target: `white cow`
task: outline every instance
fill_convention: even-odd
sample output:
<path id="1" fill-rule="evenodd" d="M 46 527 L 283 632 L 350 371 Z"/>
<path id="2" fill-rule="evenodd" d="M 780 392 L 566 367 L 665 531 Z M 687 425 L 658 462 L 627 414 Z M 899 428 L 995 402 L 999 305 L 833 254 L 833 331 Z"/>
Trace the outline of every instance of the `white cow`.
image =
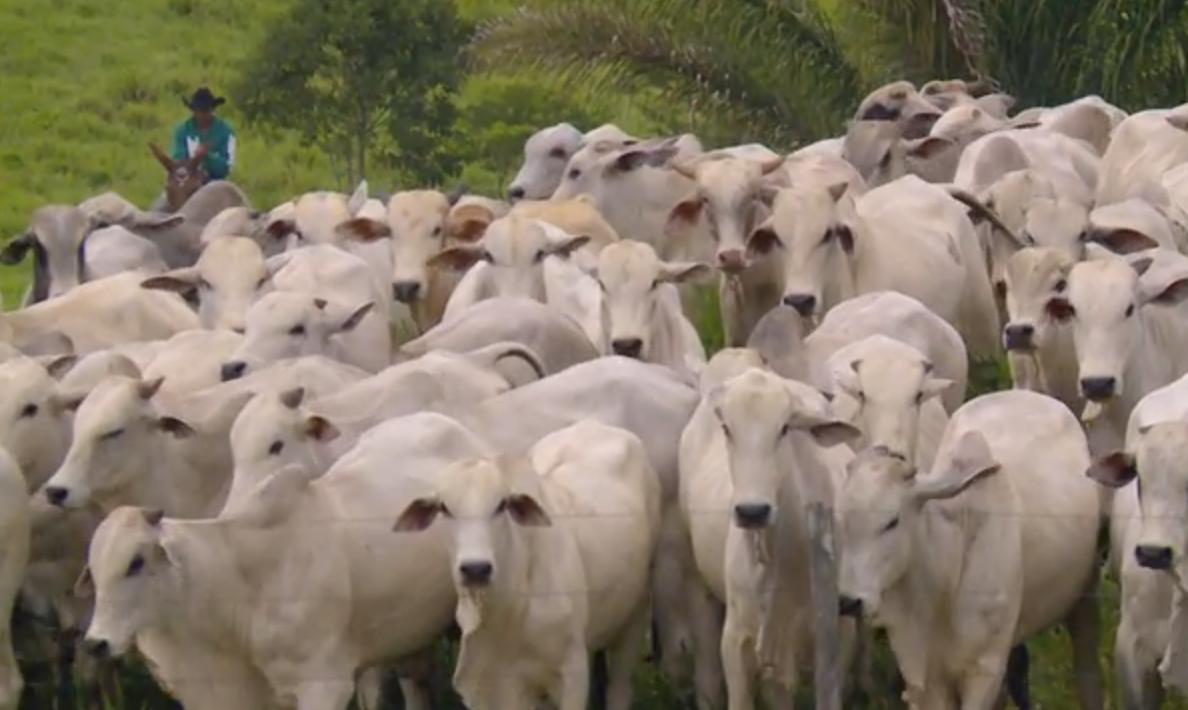
<path id="1" fill-rule="evenodd" d="M 540 130 L 529 137 L 524 146 L 524 160 L 508 190 L 508 198 L 514 202 L 521 200 L 544 200 L 552 195 L 564 176 L 569 160 L 584 146 L 605 142 L 626 145 L 636 141 L 613 124 L 605 124 L 583 135 L 578 129 L 568 123 L 561 123 Z"/>
<path id="2" fill-rule="evenodd" d="M 705 362 L 705 352 L 695 328 L 681 311 L 680 298 L 674 284 L 707 277 L 713 271 L 708 265 L 688 262 L 665 262 L 660 260 L 651 246 L 642 242 L 624 241 L 605 247 L 598 256 L 596 278 L 602 290 L 601 310 L 604 351 L 663 365 L 681 371 L 698 372 Z"/>
<path id="3" fill-rule="evenodd" d="M 42 485 L 56 469 L 69 443 L 70 433 L 69 411 L 78 404 L 60 392 L 58 379 L 63 373 L 63 368 L 73 364 L 73 357 L 66 356 L 47 366 L 32 358 L 19 357 L 0 364 L 0 432 L 0 446 L 11 455 L 27 481 L 29 492 L 34 491 Z"/>
<path id="4" fill-rule="evenodd" d="M 931 471 L 920 474 L 901 459 L 875 448 L 855 458 L 840 494 L 841 607 L 844 613 L 863 613 L 877 626 L 885 627 L 906 685 L 904 700 L 912 707 L 996 708 L 1011 648 L 1055 623 L 1066 622 L 1073 640 L 1077 693 L 1083 708 L 1104 707 L 1096 651 L 1095 554 L 1100 512 L 1099 495 L 1083 474 L 1089 460 L 1085 437 L 1075 417 L 1062 404 L 1037 393 L 1014 391 L 985 395 L 963 406 L 952 418 Z"/>
<path id="5" fill-rule="evenodd" d="M 52 336 L 64 337 L 76 353 L 87 353 L 125 343 L 167 338 L 179 332 L 199 327 L 198 319 L 179 297 L 173 294 L 148 291 L 138 287 L 143 275 L 126 273 L 83 284 L 60 297 L 0 316 L 0 339 L 18 347 Z"/>
<path id="6" fill-rule="evenodd" d="M 497 297 L 480 301 L 463 310 L 448 322 L 439 324 L 418 338 L 402 345 L 395 355 L 395 361 L 417 358 L 436 350 L 463 353 L 501 342 L 519 342 L 537 354 L 547 374 L 554 374 L 576 364 L 599 357 L 599 352 L 576 321 L 560 313 L 555 309 L 532 299 Z"/>
<path id="7" fill-rule="evenodd" d="M 1096 192 L 1096 204 L 1104 206 L 1133 197 L 1146 197 L 1160 185 L 1163 174 L 1188 161 L 1188 105 L 1169 110 L 1149 110 L 1133 114 L 1120 123 L 1114 131 L 1110 144 L 1102 158 L 1101 179 Z"/>
<path id="8" fill-rule="evenodd" d="M 92 542 L 84 585 L 97 589 L 95 616 L 85 638 L 93 654 L 123 655 L 134 641 L 162 685 L 186 707 L 198 710 L 235 710 L 274 707 L 345 709 L 355 690 L 355 676 L 363 670 L 423 650 L 446 630 L 456 605 L 444 536 L 433 531 L 392 544 L 393 511 L 403 510 L 451 463 L 488 455 L 483 443 L 447 417 L 425 414 L 393 420 L 376 428 L 326 474 L 316 480 L 297 467 L 288 467 L 265 479 L 253 494 L 215 521 L 169 520 L 136 508 L 120 508 L 107 517 Z"/>
<path id="9" fill-rule="evenodd" d="M 256 241 L 242 237 L 221 237 L 207 242 L 197 262 L 192 266 L 180 268 L 142 281 L 144 288 L 195 294 L 199 303 L 198 314 L 203 328 L 244 332 L 246 313 L 254 301 L 271 287 L 272 269 L 279 269 L 284 263 L 273 261 L 271 269 Z"/>
<path id="10" fill-rule="evenodd" d="M 912 296 L 953 325 L 964 337 L 972 356 L 992 356 L 997 350 L 997 315 L 983 254 L 965 208 L 942 189 L 911 175 L 859 196 L 856 201 L 847 196 L 844 184 L 825 189 L 795 187 L 781 190 L 775 198 L 772 217 L 751 234 L 747 248 L 761 255 L 781 248 L 783 267 L 783 301 L 808 318 L 819 316 L 848 297 L 879 290 L 893 290 Z"/>
<path id="11" fill-rule="evenodd" d="M 641 656 L 649 622 L 649 570 L 660 527 L 660 487 L 639 438 L 625 431 L 587 420 L 550 434 L 533 447 L 528 461 L 465 461 L 449 467 L 430 486 L 431 493 L 408 504 L 395 523 L 398 531 L 426 531 L 439 517 L 450 534 L 449 559 L 459 602 L 454 616 L 463 633 L 453 683 L 470 708 L 500 710 L 529 707 L 542 694 L 563 710 L 579 710 L 587 706 L 590 651 L 609 649 L 608 709 L 625 710 L 631 707 L 633 673 Z"/>
<path id="12" fill-rule="evenodd" d="M 23 679 L 13 650 L 10 623 L 18 593 L 24 577 L 30 542 L 30 524 L 29 502 L 25 480 L 16 462 L 5 452 L 0 449 L 0 709 L 14 710 L 18 707 L 23 687 Z"/>
<path id="13" fill-rule="evenodd" d="M 1091 404 L 1086 407 L 1084 418 L 1091 423 L 1090 440 L 1095 453 L 1119 448 L 1123 441 L 1127 419 L 1135 404 L 1148 393 L 1171 382 L 1188 370 L 1188 335 L 1183 326 L 1183 316 L 1173 306 L 1188 297 L 1188 273 L 1150 283 L 1141 282 L 1138 270 L 1145 270 L 1152 262 L 1146 258 L 1132 265 L 1116 258 L 1104 258 L 1080 263 L 1073 267 L 1068 278 L 1067 299 L 1056 298 L 1049 302 L 1062 320 L 1071 322 L 1077 357 L 1080 392 Z"/>

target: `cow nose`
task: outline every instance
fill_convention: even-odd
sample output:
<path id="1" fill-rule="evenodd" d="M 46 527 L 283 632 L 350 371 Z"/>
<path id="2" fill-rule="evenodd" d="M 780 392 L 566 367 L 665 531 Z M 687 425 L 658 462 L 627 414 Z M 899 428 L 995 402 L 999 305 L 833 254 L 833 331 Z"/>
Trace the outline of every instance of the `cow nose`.
<path id="1" fill-rule="evenodd" d="M 519 186 L 512 186 L 508 193 L 508 197 L 510 201 L 517 201 L 523 199 L 525 195 L 525 191 L 523 187 Z"/>
<path id="2" fill-rule="evenodd" d="M 769 521 L 771 514 L 771 505 L 761 503 L 759 504 L 737 504 L 734 508 L 734 513 L 737 524 L 743 528 L 757 528 L 765 526 Z"/>
<path id="3" fill-rule="evenodd" d="M 469 586 L 484 586 L 489 584 L 493 571 L 493 566 L 490 562 L 484 561 L 473 561 L 460 564 L 459 569 L 463 582 Z"/>
<path id="4" fill-rule="evenodd" d="M 841 616 L 856 617 L 861 616 L 863 605 L 861 599 L 845 596 L 839 597 L 839 613 Z"/>
<path id="5" fill-rule="evenodd" d="M 1135 556 L 1138 563 L 1141 567 L 1154 570 L 1166 570 L 1170 569 L 1172 561 L 1172 551 L 1170 547 L 1160 546 L 1140 545 L 1135 547 Z"/>
<path id="6" fill-rule="evenodd" d="M 392 286 L 395 300 L 407 304 L 411 304 L 418 300 L 421 287 L 418 282 L 394 282 Z"/>
<path id="7" fill-rule="evenodd" d="M 110 645 L 106 640 L 88 639 L 84 643 L 87 653 L 94 658 L 99 659 L 104 659 L 109 657 L 111 652 Z"/>
<path id="8" fill-rule="evenodd" d="M 1088 399 L 1094 401 L 1102 401 L 1114 396 L 1116 387 L 1116 379 L 1113 377 L 1087 377 L 1080 380 L 1082 394 Z"/>
<path id="9" fill-rule="evenodd" d="M 244 374 L 247 368 L 247 363 L 243 361 L 233 361 L 222 364 L 221 371 L 221 379 L 225 382 L 241 378 Z"/>
<path id="10" fill-rule="evenodd" d="M 639 358 L 642 352 L 643 342 L 641 338 L 625 338 L 621 339 L 617 339 L 612 342 L 612 349 L 616 355 L 633 358 Z"/>
<path id="11" fill-rule="evenodd" d="M 230 329 L 236 334 L 243 335 L 246 333 L 246 328 L 243 326 L 234 326 Z"/>
<path id="12" fill-rule="evenodd" d="M 45 495 L 48 502 L 53 505 L 60 507 L 64 505 L 68 495 L 68 490 L 64 488 L 55 486 L 45 487 Z"/>
<path id="13" fill-rule="evenodd" d="M 746 265 L 744 255 L 741 250 L 733 249 L 721 251 L 717 254 L 717 258 L 720 270 L 730 273 L 737 272 L 743 270 Z"/>
<path id="14" fill-rule="evenodd" d="M 803 317 L 807 317 L 813 314 L 815 310 L 817 300 L 815 296 L 807 294 L 789 294 L 784 296 L 783 301 L 784 304 L 793 308 Z"/>
<path id="15" fill-rule="evenodd" d="M 1004 346 L 1009 351 L 1021 351 L 1030 350 L 1034 347 L 1033 342 L 1035 330 L 1034 326 L 1029 324 L 1008 324 L 1004 329 Z"/>

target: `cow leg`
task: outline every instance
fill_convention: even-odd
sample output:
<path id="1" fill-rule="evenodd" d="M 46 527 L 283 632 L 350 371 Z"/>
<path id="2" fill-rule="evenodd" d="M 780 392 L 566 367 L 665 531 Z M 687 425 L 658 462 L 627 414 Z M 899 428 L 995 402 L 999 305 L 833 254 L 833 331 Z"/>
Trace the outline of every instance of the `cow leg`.
<path id="1" fill-rule="evenodd" d="M 609 710 L 630 710 L 633 697 L 633 676 L 643 655 L 645 641 L 650 622 L 650 606 L 646 601 L 635 613 L 619 637 L 607 651 L 607 668 L 608 682 L 605 707 Z"/>
<path id="2" fill-rule="evenodd" d="M 382 696 L 384 668 L 377 666 L 362 670 L 356 681 L 356 699 L 360 710 L 379 710 Z"/>
<path id="3" fill-rule="evenodd" d="M 725 627 L 722 634 L 721 655 L 727 689 L 729 710 L 752 710 L 755 705 L 755 693 L 754 682 L 755 672 L 753 656 L 753 643 L 733 624 L 728 611 Z"/>
<path id="4" fill-rule="evenodd" d="M 965 674 L 960 685 L 960 710 L 991 710 L 998 698 L 1002 688 L 1009 652 L 1009 644 L 1006 648 L 989 650 L 982 655 Z"/>
<path id="5" fill-rule="evenodd" d="M 558 710 L 585 710 L 587 706 L 590 673 L 589 668 L 589 654 L 584 644 L 584 640 L 579 638 L 567 654 L 561 670 L 561 678 L 558 702 Z"/>
<path id="6" fill-rule="evenodd" d="M 674 684 L 684 680 L 684 657 L 689 647 L 687 583 L 692 579 L 690 572 L 693 568 L 690 542 L 684 532 L 679 513 L 675 504 L 668 504 L 662 516 L 660 537 L 653 570 L 653 606 L 660 650 L 660 665 L 662 671 Z"/>
<path id="7" fill-rule="evenodd" d="M 1158 658 L 1145 658 L 1140 646 L 1137 636 L 1126 617 L 1126 611 L 1124 607 L 1122 618 L 1117 631 L 1114 652 L 1116 678 L 1123 710 L 1157 710 L 1162 704 L 1164 697 L 1164 691 L 1157 672 Z"/>
<path id="8" fill-rule="evenodd" d="M 1008 658 L 1006 676 L 1006 692 L 1019 710 L 1031 710 L 1029 678 L 1029 653 L 1027 647 L 1023 644 L 1019 644 L 1012 649 Z"/>
<path id="9" fill-rule="evenodd" d="M 303 682 L 297 687 L 297 710 L 345 710 L 353 697 L 355 690 L 355 682 L 349 678 L 335 680 L 328 678 Z"/>
<path id="10" fill-rule="evenodd" d="M 1091 588 L 1075 605 L 1065 623 L 1069 632 L 1073 653 L 1073 666 L 1074 680 L 1080 705 L 1083 710 L 1101 710 L 1105 706 L 1103 685 L 1097 651 L 1099 643 L 1099 620 L 1096 599 Z"/>
<path id="11" fill-rule="evenodd" d="M 721 655 L 721 640 L 724 612 L 722 605 L 715 599 L 698 578 L 695 582 L 691 582 L 687 588 L 691 604 L 694 639 L 694 686 L 697 708 L 701 710 L 714 710 L 722 706 L 724 682 Z"/>

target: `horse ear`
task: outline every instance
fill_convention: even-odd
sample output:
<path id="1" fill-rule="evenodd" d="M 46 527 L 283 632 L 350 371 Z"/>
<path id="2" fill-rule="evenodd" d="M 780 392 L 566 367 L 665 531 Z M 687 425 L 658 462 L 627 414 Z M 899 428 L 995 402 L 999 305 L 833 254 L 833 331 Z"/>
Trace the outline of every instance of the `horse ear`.
<path id="1" fill-rule="evenodd" d="M 172 170 L 174 165 L 172 159 L 156 144 L 150 142 L 148 145 L 150 150 L 159 163 L 168 171 Z"/>

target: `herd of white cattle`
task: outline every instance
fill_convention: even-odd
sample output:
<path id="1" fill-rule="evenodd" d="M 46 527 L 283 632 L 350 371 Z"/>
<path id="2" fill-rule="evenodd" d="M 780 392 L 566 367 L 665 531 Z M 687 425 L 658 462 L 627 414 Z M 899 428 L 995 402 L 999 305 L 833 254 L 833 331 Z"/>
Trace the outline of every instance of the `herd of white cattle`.
<path id="1" fill-rule="evenodd" d="M 858 685 L 868 628 L 885 628 L 911 708 L 993 709 L 1006 694 L 1026 707 L 1025 641 L 1063 623 L 1072 642 L 1075 693 L 1084 709 L 1105 707 L 1098 648 L 1098 530 L 1107 529 L 1122 594 L 1115 657 L 1121 707 L 1158 708 L 1167 689 L 1188 691 L 1188 376 L 1188 106 L 1127 114 L 1097 97 L 1008 115 L 1012 100 L 961 81 L 885 85 L 863 100 L 844 135 L 782 155 L 756 144 L 706 151 L 693 135 L 639 140 L 608 124 L 584 134 L 566 123 L 533 134 L 506 200 L 415 189 L 384 197 L 313 191 L 261 212 L 232 183 L 210 182 L 173 213 L 144 212 L 113 193 L 40 209 L 0 255 L 10 265 L 31 254 L 33 281 L 23 307 L 0 316 L 0 708 L 14 708 L 23 686 L 6 625 L 13 605 L 84 633 L 85 656 L 118 657 L 135 647 L 162 686 L 190 710 L 378 707 L 381 671 L 395 668 L 407 708 L 429 708 L 425 679 L 433 645 L 455 626 L 461 631 L 453 686 L 472 709 L 586 708 L 594 651 L 606 651 L 606 707 L 627 710 L 649 637 L 661 670 L 706 709 L 789 708 L 815 658 L 807 506 L 835 511 L 843 670 Z M 691 321 L 706 281 L 716 280 L 726 347 L 709 360 Z M 1016 388 L 966 400 L 969 363 L 1006 352 Z"/>

